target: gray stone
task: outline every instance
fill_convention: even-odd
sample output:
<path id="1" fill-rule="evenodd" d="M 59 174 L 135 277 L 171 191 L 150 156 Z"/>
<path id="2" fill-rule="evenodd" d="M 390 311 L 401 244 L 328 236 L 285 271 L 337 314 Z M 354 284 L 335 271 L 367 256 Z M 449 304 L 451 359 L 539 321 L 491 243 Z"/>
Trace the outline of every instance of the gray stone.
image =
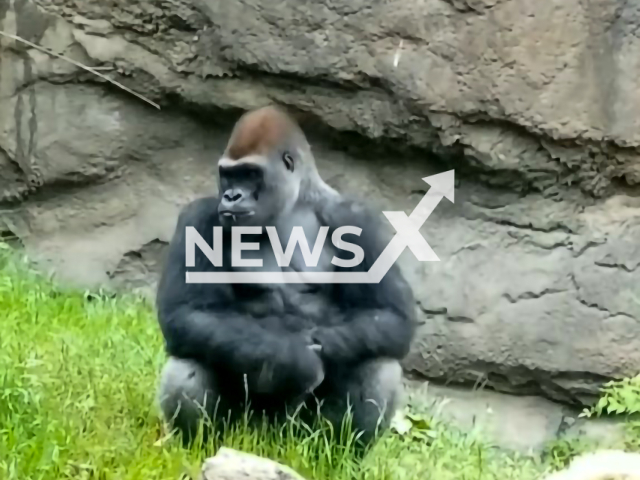
<path id="1" fill-rule="evenodd" d="M 479 384 L 476 389 L 463 388 L 406 379 L 406 407 L 413 411 L 424 412 L 467 434 L 476 436 L 480 440 L 504 449 L 515 450 L 525 454 L 538 454 L 558 440 L 578 440 L 586 442 L 591 449 L 606 448 L 624 448 L 627 438 L 624 419 L 606 418 L 586 418 L 580 416 L 581 410 L 568 407 L 538 396 L 518 395 L 509 395 L 486 389 Z"/>
<path id="2" fill-rule="evenodd" d="M 417 340 L 404 366 L 413 376 L 464 384 L 484 384 L 500 391 L 537 395 L 579 406 L 592 401 L 604 381 L 640 372 L 640 198 L 637 193 L 640 176 L 640 63 L 629 60 L 640 57 L 640 5 L 609 0 L 473 0 L 419 0 L 303 2 L 299 0 L 247 0 L 240 3 L 209 0 L 113 0 L 14 0 L 0 3 L 0 28 L 94 68 L 161 105 L 160 110 L 74 65 L 0 35 L 0 232 L 17 235 L 30 253 L 63 281 L 90 287 L 110 283 L 128 289 L 152 289 L 180 207 L 193 198 L 215 191 L 216 159 L 224 147 L 231 126 L 241 111 L 273 102 L 289 105 L 310 135 L 321 173 L 336 189 L 356 193 L 381 210 L 412 210 L 428 187 L 420 178 L 455 167 L 457 180 L 455 205 L 443 199 L 422 230 L 441 262 L 420 264 L 406 251 L 401 263 L 414 286 L 422 319 Z"/>
<path id="3" fill-rule="evenodd" d="M 543 478 L 546 480 L 640 480 L 640 454 L 633 452 L 627 452 L 621 450 L 601 450 L 589 453 L 583 454 L 571 460 L 570 465 L 562 470 L 551 473 Z"/>
<path id="4" fill-rule="evenodd" d="M 426 407 L 430 414 L 452 426 L 468 434 L 477 435 L 479 439 L 502 448 L 520 451 L 524 453 L 539 452 L 550 442 L 555 439 L 562 424 L 566 408 L 542 398 L 533 396 L 512 396 L 486 390 L 473 390 L 429 384 L 425 386 L 410 381 L 408 389 L 409 404 L 414 408 L 421 409 Z"/>
<path id="5" fill-rule="evenodd" d="M 248 479 L 255 480 L 302 480 L 304 478 L 291 469 L 274 461 L 254 455 L 223 447 L 219 449 L 215 456 L 205 460 L 202 469 L 202 480 L 244 480 Z"/>
<path id="6" fill-rule="evenodd" d="M 563 420 L 567 428 L 561 429 L 559 437 L 564 439 L 573 440 L 579 439 L 598 446 L 600 448 L 626 448 L 625 442 L 628 438 L 623 419 L 605 418 L 577 418 L 568 416 Z"/>

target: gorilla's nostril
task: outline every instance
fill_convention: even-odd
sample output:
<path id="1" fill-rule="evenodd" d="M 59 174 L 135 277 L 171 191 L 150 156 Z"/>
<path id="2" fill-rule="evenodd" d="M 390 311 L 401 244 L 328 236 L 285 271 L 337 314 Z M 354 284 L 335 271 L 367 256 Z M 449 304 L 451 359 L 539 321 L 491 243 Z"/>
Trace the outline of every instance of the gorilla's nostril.
<path id="1" fill-rule="evenodd" d="M 238 201 L 243 197 L 242 192 L 226 192 L 222 195 L 225 200 L 225 201 L 234 203 Z"/>

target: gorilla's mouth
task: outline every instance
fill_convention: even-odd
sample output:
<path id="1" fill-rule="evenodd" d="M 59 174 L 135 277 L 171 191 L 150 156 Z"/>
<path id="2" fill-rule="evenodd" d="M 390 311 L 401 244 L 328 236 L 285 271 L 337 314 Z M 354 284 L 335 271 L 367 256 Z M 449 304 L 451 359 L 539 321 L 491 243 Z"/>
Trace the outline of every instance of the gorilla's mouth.
<path id="1" fill-rule="evenodd" d="M 224 210 L 219 212 L 221 216 L 228 218 L 231 218 L 234 222 L 237 218 L 253 216 L 255 213 L 255 211 L 240 211 Z"/>

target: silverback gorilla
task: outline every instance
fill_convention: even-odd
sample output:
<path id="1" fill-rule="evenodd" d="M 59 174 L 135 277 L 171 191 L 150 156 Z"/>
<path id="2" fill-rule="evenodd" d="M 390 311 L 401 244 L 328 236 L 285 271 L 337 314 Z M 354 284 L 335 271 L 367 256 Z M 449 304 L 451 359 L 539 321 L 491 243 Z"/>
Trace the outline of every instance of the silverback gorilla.
<path id="1" fill-rule="evenodd" d="M 385 247 L 380 220 L 362 204 L 341 196 L 320 178 L 308 141 L 298 124 L 278 107 L 266 107 L 245 113 L 236 124 L 219 163 L 219 195 L 199 199 L 187 205 L 180 214 L 156 295 L 158 316 L 169 359 L 160 377 L 159 402 L 166 420 L 179 430 L 188 444 L 205 413 L 209 418 L 238 419 L 249 403 L 251 410 L 275 418 L 303 405 L 332 423 L 338 433 L 346 412 L 350 412 L 352 425 L 366 446 L 379 431 L 388 428 L 402 386 L 400 361 L 408 352 L 414 332 L 414 305 L 412 291 L 395 264 L 380 283 L 359 284 L 339 283 L 186 283 L 187 272 L 272 271 L 368 271 Z M 307 265 L 301 247 L 294 249 L 288 264 L 282 267 L 265 227 L 274 228 L 284 250 L 296 230 L 302 230 L 308 246 L 314 246 L 323 227 L 328 228 L 327 238 L 343 225 L 361 229 L 350 241 L 326 242 L 318 252 L 316 265 Z M 222 265 L 215 266 L 200 249 L 196 249 L 194 267 L 187 267 L 186 227 L 193 227 L 212 247 L 215 227 L 222 227 Z M 232 267 L 231 227 L 263 227 L 260 234 L 244 234 L 257 246 L 242 251 L 242 260 L 261 260 L 262 266 Z M 354 258 L 359 253 L 363 260 L 353 267 Z"/>

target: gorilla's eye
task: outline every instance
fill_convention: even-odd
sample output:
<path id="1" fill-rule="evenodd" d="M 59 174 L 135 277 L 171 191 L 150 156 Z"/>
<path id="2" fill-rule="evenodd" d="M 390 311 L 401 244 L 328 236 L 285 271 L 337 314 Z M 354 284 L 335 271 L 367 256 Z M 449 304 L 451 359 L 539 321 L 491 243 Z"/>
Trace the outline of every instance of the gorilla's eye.
<path id="1" fill-rule="evenodd" d="M 292 157 L 288 152 L 284 152 L 282 156 L 282 159 L 287 169 L 293 172 L 294 170 L 294 162 Z"/>

